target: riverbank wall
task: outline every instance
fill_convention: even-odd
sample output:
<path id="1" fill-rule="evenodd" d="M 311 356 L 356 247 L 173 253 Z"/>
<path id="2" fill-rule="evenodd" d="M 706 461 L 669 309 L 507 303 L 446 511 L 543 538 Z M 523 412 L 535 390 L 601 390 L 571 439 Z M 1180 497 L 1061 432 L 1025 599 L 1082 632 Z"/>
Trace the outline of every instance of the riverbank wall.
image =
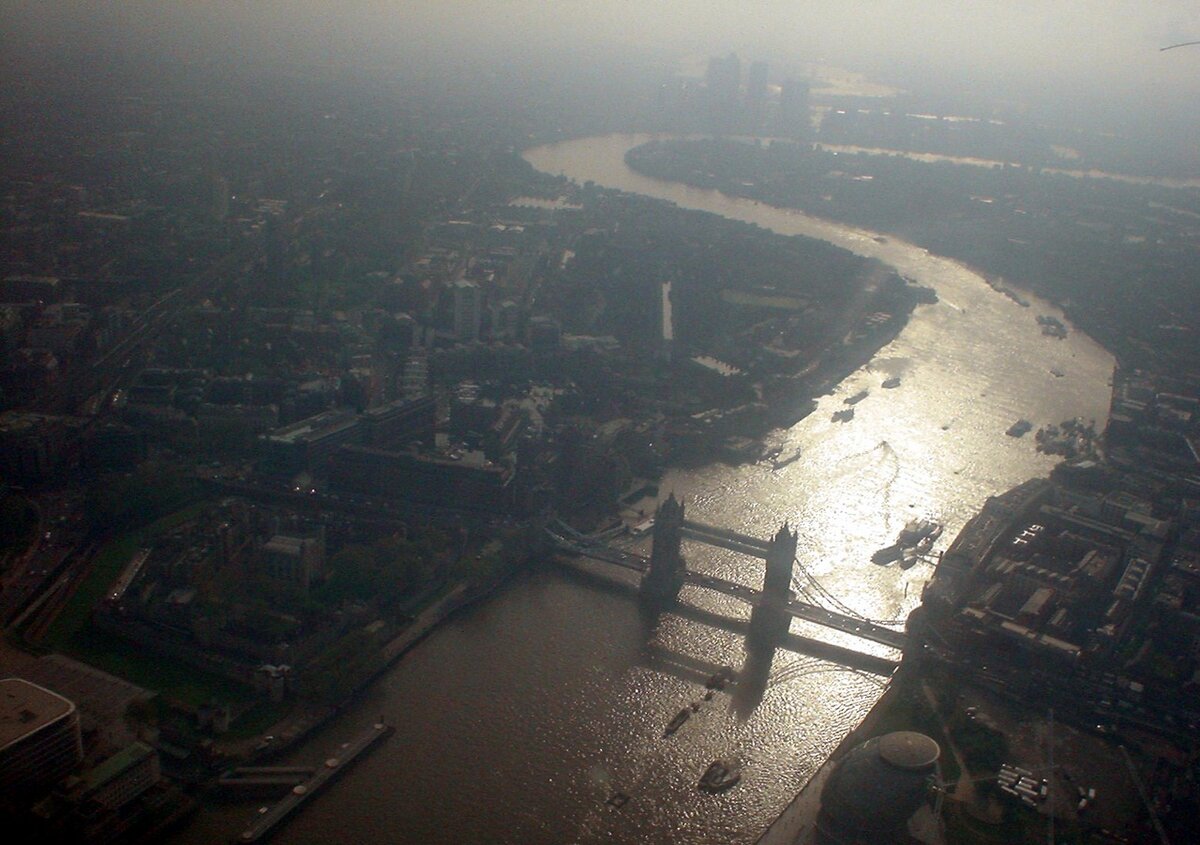
<path id="1" fill-rule="evenodd" d="M 322 728 L 353 706 L 365 690 L 409 652 L 457 614 L 489 598 L 510 582 L 522 568 L 513 566 L 503 574 L 484 583 L 468 580 L 458 583 L 444 596 L 417 616 L 411 625 L 381 647 L 379 663 L 358 681 L 351 692 L 335 705 L 305 708 L 263 732 L 280 739 L 266 748 L 256 748 L 254 752 L 245 756 L 244 762 L 266 761 L 280 756 L 307 741 Z"/>

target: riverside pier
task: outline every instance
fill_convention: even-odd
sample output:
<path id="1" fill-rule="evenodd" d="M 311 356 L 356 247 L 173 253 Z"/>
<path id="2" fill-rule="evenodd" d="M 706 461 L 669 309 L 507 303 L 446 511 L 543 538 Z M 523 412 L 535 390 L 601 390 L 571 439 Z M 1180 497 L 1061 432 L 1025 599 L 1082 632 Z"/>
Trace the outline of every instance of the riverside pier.
<path id="1" fill-rule="evenodd" d="M 296 785 L 288 795 L 262 812 L 255 820 L 234 842 L 249 843 L 262 841 L 293 814 L 355 762 L 361 756 L 394 731 L 394 727 L 378 721 L 361 734 L 335 751 L 335 756 L 331 756 L 303 783 Z"/>

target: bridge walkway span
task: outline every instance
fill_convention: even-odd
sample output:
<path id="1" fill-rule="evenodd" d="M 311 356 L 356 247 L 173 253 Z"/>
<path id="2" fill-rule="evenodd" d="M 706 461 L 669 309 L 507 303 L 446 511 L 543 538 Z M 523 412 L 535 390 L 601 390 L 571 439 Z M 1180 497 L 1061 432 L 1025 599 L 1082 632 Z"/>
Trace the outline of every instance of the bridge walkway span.
<path id="1" fill-rule="evenodd" d="M 705 541 L 709 538 L 719 538 L 728 540 L 757 549 L 764 555 L 770 546 L 768 541 L 728 529 L 684 519 L 682 523 L 682 528 L 693 533 L 698 540 Z"/>
<path id="2" fill-rule="evenodd" d="M 685 527 L 680 532 L 682 538 L 699 541 L 707 545 L 723 548 L 741 554 L 762 559 L 766 558 L 766 551 L 759 546 L 751 546 L 732 539 L 700 533 Z"/>
<path id="3" fill-rule="evenodd" d="M 824 608 L 792 597 L 780 608 L 794 617 L 831 628 L 900 650 L 904 648 L 907 638 L 904 632 L 846 614 Z M 547 534 L 561 550 L 644 573 L 649 569 L 649 561 L 642 556 L 603 545 L 570 540 L 547 529 Z M 716 576 L 684 569 L 682 573 L 683 582 L 692 586 L 711 589 L 754 605 L 763 602 L 763 591 Z"/>

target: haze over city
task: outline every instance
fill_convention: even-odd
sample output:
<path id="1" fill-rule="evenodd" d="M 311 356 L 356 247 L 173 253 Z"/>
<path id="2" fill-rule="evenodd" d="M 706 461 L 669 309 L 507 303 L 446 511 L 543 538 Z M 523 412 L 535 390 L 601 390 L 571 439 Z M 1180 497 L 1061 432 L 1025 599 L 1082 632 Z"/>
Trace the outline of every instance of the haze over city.
<path id="1" fill-rule="evenodd" d="M 1200 344 L 1200 10 L 1189 2 L 824 2 L 579 1 L 83 3 L 0 1 L 0 448 L 0 815 L 24 842 L 660 843 L 765 845 L 1186 842 L 1200 823 Z"/>

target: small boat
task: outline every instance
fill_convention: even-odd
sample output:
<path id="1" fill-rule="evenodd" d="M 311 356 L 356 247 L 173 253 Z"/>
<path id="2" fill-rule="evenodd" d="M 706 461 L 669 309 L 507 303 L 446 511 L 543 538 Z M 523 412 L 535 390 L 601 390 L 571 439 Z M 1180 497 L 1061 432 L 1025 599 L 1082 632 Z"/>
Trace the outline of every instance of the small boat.
<path id="1" fill-rule="evenodd" d="M 902 548 L 913 548 L 929 537 L 936 539 L 940 535 L 942 527 L 939 523 L 928 519 L 912 519 L 906 524 L 897 537 L 896 544 Z"/>
<path id="2" fill-rule="evenodd" d="M 1044 335 L 1061 339 L 1067 337 L 1068 331 L 1065 325 L 1058 319 L 1050 315 L 1039 315 L 1036 319 Z"/>
<path id="3" fill-rule="evenodd" d="M 733 679 L 733 672 L 732 668 L 725 666 L 720 669 L 706 680 L 706 689 L 713 690 L 723 690 L 728 683 Z"/>
<path id="4" fill-rule="evenodd" d="M 1021 418 L 1006 430 L 1006 434 L 1011 437 L 1020 438 L 1032 429 L 1032 422 Z"/>
<path id="5" fill-rule="evenodd" d="M 690 707 L 685 707 L 677 713 L 667 725 L 664 731 L 663 737 L 672 735 L 690 718 L 692 711 Z"/>
<path id="6" fill-rule="evenodd" d="M 730 789 L 740 781 L 740 772 L 732 769 L 722 761 L 718 760 L 711 763 L 698 782 L 698 788 L 706 792 L 717 793 Z"/>
<path id="7" fill-rule="evenodd" d="M 831 417 L 831 421 L 838 422 L 847 422 L 853 418 L 856 410 L 851 406 L 850 408 L 845 409 L 834 412 Z"/>
<path id="8" fill-rule="evenodd" d="M 622 792 L 619 791 L 612 794 L 605 802 L 608 806 L 619 809 L 625 805 L 630 800 L 630 796 Z"/>
<path id="9" fill-rule="evenodd" d="M 854 405 L 865 399 L 869 394 L 869 389 L 863 389 L 857 393 L 843 400 L 844 404 L 849 405 Z"/>
<path id="10" fill-rule="evenodd" d="M 898 377 L 892 377 L 883 381 L 881 385 L 883 389 L 893 389 L 900 386 L 902 380 Z"/>
<path id="11" fill-rule="evenodd" d="M 797 450 L 793 454 L 783 458 L 777 456 L 772 459 L 772 469 L 777 470 L 785 467 L 793 463 L 801 457 L 801 451 Z"/>

